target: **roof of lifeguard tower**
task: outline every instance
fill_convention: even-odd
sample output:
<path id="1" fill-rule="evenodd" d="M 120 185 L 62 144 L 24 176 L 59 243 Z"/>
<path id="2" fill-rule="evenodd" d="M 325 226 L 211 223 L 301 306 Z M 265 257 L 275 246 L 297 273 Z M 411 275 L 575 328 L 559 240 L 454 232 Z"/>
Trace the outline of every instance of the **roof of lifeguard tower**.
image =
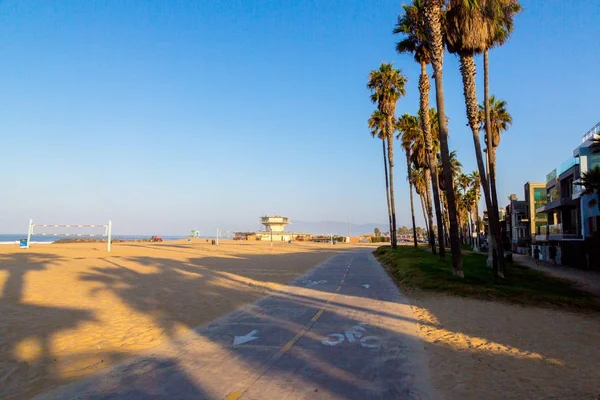
<path id="1" fill-rule="evenodd" d="M 289 217 L 287 217 L 276 215 L 269 216 L 265 215 L 266 216 L 261 216 L 260 219 L 261 223 L 284 223 L 286 224 L 291 223 Z"/>

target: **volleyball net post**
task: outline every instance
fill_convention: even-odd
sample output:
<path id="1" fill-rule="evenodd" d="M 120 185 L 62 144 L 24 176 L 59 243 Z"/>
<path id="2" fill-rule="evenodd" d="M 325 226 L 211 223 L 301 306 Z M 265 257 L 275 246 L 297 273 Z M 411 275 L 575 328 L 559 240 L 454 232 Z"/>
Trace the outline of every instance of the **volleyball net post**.
<path id="1" fill-rule="evenodd" d="M 32 219 L 30 219 L 28 228 L 26 248 L 29 249 L 32 235 L 49 236 L 63 236 L 86 237 L 107 237 L 107 251 L 111 253 L 112 231 L 112 222 L 110 221 L 106 224 L 77 225 L 65 224 L 34 224 Z M 35 232 L 35 227 L 52 228 L 93 228 L 97 229 L 101 228 L 105 228 L 104 234 L 83 233 L 57 233 L 39 232 Z"/>

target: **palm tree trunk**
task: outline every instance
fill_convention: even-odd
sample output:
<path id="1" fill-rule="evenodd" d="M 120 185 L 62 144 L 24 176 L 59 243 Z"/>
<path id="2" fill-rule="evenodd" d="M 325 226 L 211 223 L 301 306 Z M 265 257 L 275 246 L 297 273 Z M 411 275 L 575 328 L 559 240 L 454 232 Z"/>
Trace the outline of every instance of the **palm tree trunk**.
<path id="1" fill-rule="evenodd" d="M 454 193 L 451 171 L 449 150 L 448 143 L 448 131 L 445 111 L 443 83 L 443 56 L 444 50 L 442 37 L 441 14 L 441 2 L 438 0 L 424 0 L 424 13 L 426 25 L 426 29 L 432 55 L 432 64 L 434 73 L 436 92 L 436 102 L 438 114 L 440 149 L 442 158 L 443 173 L 445 190 L 448 204 L 449 219 L 450 225 L 450 241 L 452 257 L 452 270 L 454 276 L 464 277 L 464 273 L 462 267 L 462 257 L 458 234 L 458 227 L 456 217 L 456 204 Z"/>
<path id="2" fill-rule="evenodd" d="M 425 169 L 425 179 L 427 203 L 427 209 L 428 223 L 432 228 L 429 232 L 429 242 L 431 246 L 433 254 L 436 254 L 435 234 L 433 230 L 433 224 L 434 226 L 433 219 L 432 203 L 431 192 L 431 172 L 429 169 Z"/>
<path id="3" fill-rule="evenodd" d="M 482 186 L 487 209 L 490 210 L 492 209 L 490 190 L 485 170 L 480 141 L 479 130 L 479 122 L 478 113 L 479 107 L 477 101 L 475 79 L 475 63 L 473 55 L 469 54 L 460 54 L 460 69 L 463 82 L 465 102 L 467 110 L 467 116 L 472 132 L 476 158 L 479 172 L 481 177 Z"/>
<path id="4" fill-rule="evenodd" d="M 420 199 L 422 208 L 423 215 L 426 227 L 429 236 L 429 230 L 430 228 L 428 224 L 426 215 L 425 206 L 425 201 L 423 195 L 420 195 Z"/>
<path id="5" fill-rule="evenodd" d="M 447 204 L 446 202 L 444 193 L 442 192 L 440 198 L 441 196 L 443 222 L 444 230 L 445 242 L 449 244 L 449 236 L 448 229 L 449 221 L 447 208 Z"/>
<path id="6" fill-rule="evenodd" d="M 393 131 L 392 116 L 389 116 L 386 126 L 387 132 L 387 147 L 388 153 L 389 175 L 389 187 L 390 201 L 392 220 L 392 231 L 390 232 L 391 238 L 391 245 L 394 250 L 397 246 L 396 223 L 394 192 L 393 167 Z"/>
<path id="7" fill-rule="evenodd" d="M 460 242 L 463 243 L 465 242 L 464 235 L 465 230 L 462 222 L 462 213 L 460 209 L 458 209 L 458 211 L 456 214 L 456 220 L 458 221 L 458 225 L 460 234 Z"/>
<path id="8" fill-rule="evenodd" d="M 484 100 L 486 135 L 488 144 L 489 166 L 489 183 L 491 191 L 492 212 L 496 227 L 493 232 L 496 242 L 500 247 L 496 246 L 497 256 L 497 261 L 493 263 L 494 268 L 493 272 L 496 277 L 504 278 L 505 268 L 503 250 L 501 247 L 501 239 L 499 219 L 498 208 L 498 203 L 496 187 L 495 166 L 495 150 L 493 144 L 490 119 L 489 100 L 489 66 L 488 51 L 484 51 Z"/>
<path id="9" fill-rule="evenodd" d="M 390 230 L 391 232 L 392 228 L 391 208 L 390 204 L 389 187 L 388 170 L 388 167 L 386 151 L 385 139 L 382 139 L 383 152 L 384 168 L 385 174 L 386 192 L 388 215 Z"/>
<path id="10" fill-rule="evenodd" d="M 424 135 L 426 151 L 430 168 L 433 193 L 433 202 L 436 214 L 437 232 L 439 247 L 439 258 L 445 260 L 445 250 L 442 219 L 439 190 L 437 164 L 437 154 L 433 150 L 430 119 L 429 116 L 429 101 L 430 85 L 429 78 L 426 67 L 426 63 L 421 62 L 421 73 L 419 81 L 420 100 L 420 104 L 422 128 Z M 432 242 L 435 244 L 435 240 Z"/>
<path id="11" fill-rule="evenodd" d="M 410 195 L 411 211 L 412 221 L 413 233 L 414 247 L 418 246 L 416 230 L 415 216 L 414 209 L 413 192 L 412 188 L 413 188 L 411 179 L 410 175 L 411 167 L 410 156 L 409 152 L 406 152 L 407 170 L 409 185 Z"/>
<path id="12" fill-rule="evenodd" d="M 468 210 L 467 213 L 468 223 L 468 227 L 469 243 L 472 247 L 473 245 L 472 224 L 472 210 Z"/>
<path id="13" fill-rule="evenodd" d="M 475 205 L 475 223 L 476 239 L 477 247 L 479 248 L 481 247 L 480 238 L 480 230 L 479 219 L 478 198 Z"/>

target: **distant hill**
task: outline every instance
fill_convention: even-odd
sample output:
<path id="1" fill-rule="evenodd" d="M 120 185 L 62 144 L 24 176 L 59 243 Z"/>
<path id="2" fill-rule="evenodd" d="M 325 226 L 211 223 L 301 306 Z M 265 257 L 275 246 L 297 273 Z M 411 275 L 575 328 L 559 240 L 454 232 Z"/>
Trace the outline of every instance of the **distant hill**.
<path id="1" fill-rule="evenodd" d="M 348 234 L 348 222 L 331 221 L 313 222 L 293 220 L 293 222 L 285 229 L 292 232 L 296 232 L 316 234 L 330 234 L 345 236 Z M 365 234 L 373 234 L 375 228 L 379 228 L 383 232 L 389 231 L 389 225 L 387 224 L 370 223 L 364 224 L 356 224 L 350 223 L 350 236 L 359 236 Z"/>

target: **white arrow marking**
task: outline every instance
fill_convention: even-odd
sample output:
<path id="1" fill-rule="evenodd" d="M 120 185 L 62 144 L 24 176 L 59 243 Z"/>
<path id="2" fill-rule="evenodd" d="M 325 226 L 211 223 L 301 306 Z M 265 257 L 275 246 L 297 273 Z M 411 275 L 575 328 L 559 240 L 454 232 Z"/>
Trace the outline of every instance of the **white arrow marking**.
<path id="1" fill-rule="evenodd" d="M 258 331 L 257 329 L 253 330 L 249 333 L 243 336 L 235 336 L 234 338 L 233 345 L 237 345 L 245 343 L 259 338 L 254 336 Z"/>
<path id="2" fill-rule="evenodd" d="M 371 286 L 369 284 L 365 284 L 361 286 L 365 288 L 367 289 Z"/>

